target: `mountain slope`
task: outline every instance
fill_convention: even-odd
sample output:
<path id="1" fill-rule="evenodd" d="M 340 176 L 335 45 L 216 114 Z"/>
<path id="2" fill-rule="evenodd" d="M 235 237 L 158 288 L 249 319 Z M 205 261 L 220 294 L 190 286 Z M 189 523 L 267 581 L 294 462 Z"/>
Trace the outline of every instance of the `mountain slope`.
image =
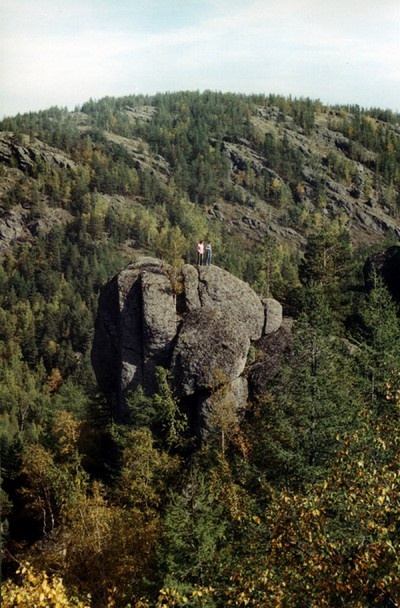
<path id="1" fill-rule="evenodd" d="M 67 221 L 65 214 L 54 211 L 57 207 L 74 214 L 89 211 L 82 199 L 97 195 L 97 210 L 90 210 L 103 220 L 107 213 L 119 213 L 122 209 L 145 210 L 155 217 L 158 231 L 160 227 L 159 206 L 165 206 L 169 223 L 179 225 L 187 241 L 196 237 L 185 226 L 186 217 L 175 218 L 170 208 L 179 198 L 194 202 L 207 221 L 211 234 L 222 242 L 230 240 L 249 251 L 268 233 L 295 249 L 301 248 L 308 236 L 331 220 L 349 230 L 354 244 L 380 241 L 388 232 L 398 235 L 400 116 L 377 110 L 363 111 L 358 108 L 328 108 L 316 101 L 210 93 L 188 93 L 109 99 L 86 103 L 79 111 L 70 112 L 56 108 L 3 121 L 0 139 L 0 204 L 3 210 L 0 228 L 1 245 L 3 249 L 16 239 L 32 236 L 32 216 L 40 217 L 43 229 L 48 229 L 54 221 Z M 187 257 L 192 242 L 181 252 Z"/>

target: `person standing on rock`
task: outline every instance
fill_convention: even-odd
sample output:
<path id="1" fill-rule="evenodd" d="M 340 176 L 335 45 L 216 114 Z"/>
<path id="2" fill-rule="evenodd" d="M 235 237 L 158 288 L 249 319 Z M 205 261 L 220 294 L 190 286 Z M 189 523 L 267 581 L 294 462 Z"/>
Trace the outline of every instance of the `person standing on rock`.
<path id="1" fill-rule="evenodd" d="M 199 266 L 203 265 L 204 245 L 204 243 L 202 239 L 197 245 L 197 265 Z"/>
<path id="2" fill-rule="evenodd" d="M 212 248 L 211 241 L 208 241 L 206 245 L 205 266 L 206 265 L 208 266 L 211 265 L 212 253 Z"/>

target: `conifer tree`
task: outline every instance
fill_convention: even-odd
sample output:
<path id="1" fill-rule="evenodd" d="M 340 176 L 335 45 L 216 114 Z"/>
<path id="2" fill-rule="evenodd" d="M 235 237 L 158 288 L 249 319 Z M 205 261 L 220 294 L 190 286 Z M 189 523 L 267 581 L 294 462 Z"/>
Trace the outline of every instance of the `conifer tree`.
<path id="1" fill-rule="evenodd" d="M 184 594 L 197 585 L 209 585 L 215 580 L 222 562 L 220 553 L 227 524 L 223 516 L 223 509 L 212 491 L 209 483 L 203 474 L 194 468 L 180 491 L 171 491 L 163 523 L 162 541 L 159 553 L 159 558 L 161 570 L 164 574 L 163 587 L 173 587 Z"/>
<path id="2" fill-rule="evenodd" d="M 345 431 L 351 429 L 361 406 L 357 393 L 358 379 L 345 346 L 332 332 L 333 322 L 326 295 L 322 292 L 313 304 L 313 308 L 297 322 L 294 331 L 295 338 L 293 353 L 272 384 L 270 392 L 256 409 L 255 430 L 260 440 L 253 439 L 252 444 L 255 458 L 266 477 L 279 483 L 300 484 L 317 479 L 326 473 L 340 445 L 338 440 Z"/>
<path id="3" fill-rule="evenodd" d="M 360 305 L 359 312 L 361 322 L 359 327 L 354 329 L 352 337 L 358 348 L 358 357 L 361 367 L 361 372 L 366 383 L 365 388 L 366 397 L 378 411 L 386 406 L 386 384 L 389 378 L 400 369 L 400 327 L 398 313 L 398 307 L 389 293 L 381 277 L 374 275 L 372 288 Z"/>

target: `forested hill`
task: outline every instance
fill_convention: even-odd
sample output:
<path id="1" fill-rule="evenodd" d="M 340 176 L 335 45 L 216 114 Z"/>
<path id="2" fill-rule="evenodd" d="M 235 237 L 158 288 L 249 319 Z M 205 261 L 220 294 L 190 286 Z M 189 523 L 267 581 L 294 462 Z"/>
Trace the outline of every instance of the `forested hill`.
<path id="1" fill-rule="evenodd" d="M 157 254 L 164 254 L 174 240 L 177 256 L 190 257 L 194 240 L 208 230 L 219 245 L 220 255 L 228 257 L 230 248 L 240 247 L 248 253 L 267 233 L 295 248 L 304 244 L 304 239 L 330 221 L 348 229 L 355 243 L 377 241 L 389 231 L 397 232 L 399 199 L 400 116 L 377 109 L 365 111 L 357 107 L 331 108 L 309 99 L 187 92 L 149 97 L 136 96 L 88 102 L 73 113 L 57 108 L 7 119 L 1 123 L 0 156 L 2 167 L 0 200 L 3 210 L 1 232 L 3 249 L 15 236 L 27 237 L 38 226 L 68 219 L 66 213 L 81 218 L 96 238 L 104 233 L 121 242 L 129 237 L 137 247 L 154 249 Z M 168 233 L 178 226 L 181 238 L 175 239 Z M 162 242 L 154 237 L 164 227 Z"/>
<path id="2" fill-rule="evenodd" d="M 74 111 L 58 108 L 6 118 L 0 124 L 0 428 L 1 467 L 2 607 L 21 607 L 159 608 L 166 606 L 197 608 L 322 606 L 387 607 L 399 605 L 400 435 L 400 328 L 398 306 L 380 272 L 387 261 L 394 284 L 399 285 L 400 116 L 387 110 L 324 106 L 320 101 L 271 96 L 181 92 L 90 101 Z M 225 392 L 219 369 L 202 394 L 218 405 L 208 412 L 206 441 L 191 433 L 186 400 L 177 401 L 168 369 L 156 368 L 157 391 L 148 395 L 140 385 L 126 396 L 127 425 L 116 422 L 93 374 L 90 359 L 100 288 L 107 284 L 117 310 L 122 305 L 110 281 L 139 254 L 158 259 L 169 301 L 183 304 L 182 263 L 194 263 L 198 239 L 212 241 L 215 283 L 228 271 L 251 286 L 260 308 L 268 300 L 284 307 L 280 329 L 251 344 L 243 361 L 243 375 L 265 371 L 269 355 L 279 351 L 255 394 L 249 394 L 238 414 Z M 98 368 L 108 375 L 111 365 L 123 374 L 123 365 L 111 352 Z M 144 290 L 152 280 L 149 273 L 137 281 Z M 129 347 L 125 351 L 127 366 L 133 362 Z M 102 339 L 98 341 L 96 358 L 101 358 Z M 206 360 L 211 352 L 202 344 Z"/>

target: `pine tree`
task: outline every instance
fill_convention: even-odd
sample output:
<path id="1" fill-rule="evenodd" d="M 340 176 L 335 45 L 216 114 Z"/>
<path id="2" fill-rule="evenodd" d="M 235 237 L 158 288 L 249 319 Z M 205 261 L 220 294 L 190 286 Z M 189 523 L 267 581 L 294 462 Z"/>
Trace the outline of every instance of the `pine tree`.
<path id="1" fill-rule="evenodd" d="M 346 347 L 331 331 L 335 326 L 324 294 L 314 303 L 312 314 L 305 315 L 295 324 L 293 353 L 272 384 L 270 392 L 255 409 L 254 432 L 260 440 L 253 436 L 251 441 L 255 460 L 263 475 L 275 482 L 289 484 L 299 484 L 317 479 L 327 471 L 340 445 L 338 439 L 352 428 L 361 405 L 358 395 L 358 379 Z"/>
<path id="2" fill-rule="evenodd" d="M 398 313 L 398 307 L 389 293 L 381 277 L 374 275 L 373 280 L 373 287 L 359 307 L 360 325 L 353 332 L 352 338 L 359 349 L 358 354 L 362 374 L 365 380 L 365 394 L 368 399 L 379 411 L 387 405 L 386 396 L 386 384 L 389 378 L 400 369 L 400 327 Z"/>
<path id="3" fill-rule="evenodd" d="M 185 593 L 197 585 L 209 585 L 215 580 L 219 569 L 222 565 L 220 552 L 227 524 L 223 516 L 223 509 L 212 491 L 209 483 L 201 472 L 193 470 L 180 492 L 176 491 L 171 492 L 163 523 L 162 541 L 159 553 L 160 570 L 163 575 L 162 587 L 172 587 Z"/>

